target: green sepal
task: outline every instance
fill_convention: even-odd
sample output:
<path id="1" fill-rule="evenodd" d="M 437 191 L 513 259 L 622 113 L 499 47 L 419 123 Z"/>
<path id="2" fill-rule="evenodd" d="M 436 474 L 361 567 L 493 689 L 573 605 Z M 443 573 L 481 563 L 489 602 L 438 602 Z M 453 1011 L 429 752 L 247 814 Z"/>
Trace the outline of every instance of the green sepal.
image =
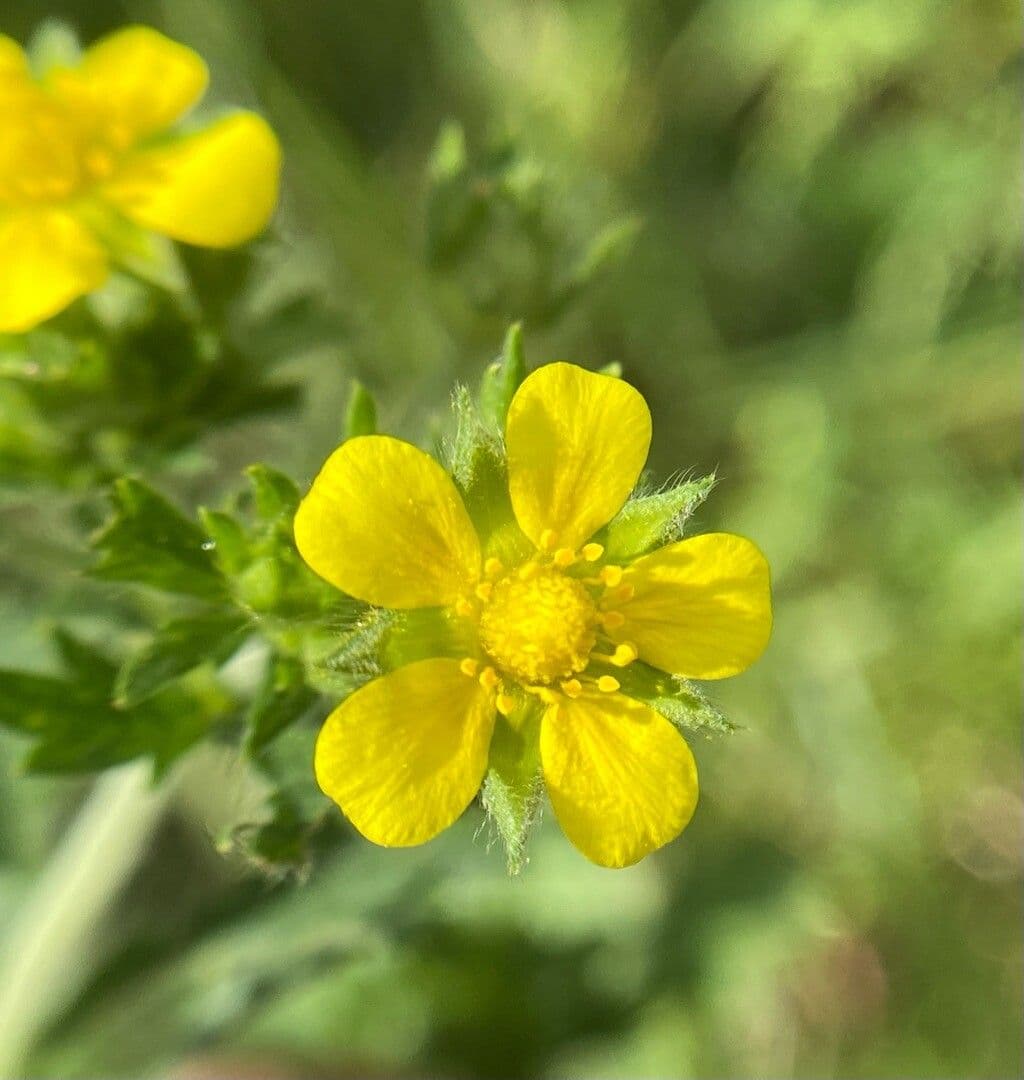
<path id="1" fill-rule="evenodd" d="M 526 844 L 530 830 L 538 818 L 542 792 L 539 738 L 542 710 L 533 701 L 527 701 L 510 719 L 497 715 L 490 748 L 488 768 L 481 791 L 481 803 L 504 846 L 507 869 L 510 876 L 516 876 L 526 865 Z"/>
<path id="2" fill-rule="evenodd" d="M 685 481 L 667 490 L 629 500 L 605 529 L 601 541 L 604 545 L 606 558 L 613 562 L 633 559 L 665 544 L 674 542 L 682 537 L 684 526 L 694 511 L 707 497 L 716 481 L 712 474 L 698 479 Z"/>
<path id="3" fill-rule="evenodd" d="M 92 546 L 99 554 L 99 561 L 88 571 L 94 578 L 131 582 L 170 592 L 198 597 L 209 600 L 224 600 L 228 593 L 227 584 L 210 551 L 208 538 L 200 527 L 185 517 L 165 499 L 139 480 L 126 477 L 115 481 L 111 497 L 114 510 L 113 518 L 93 537 Z"/>
<path id="4" fill-rule="evenodd" d="M 485 548 L 494 533 L 515 522 L 508 493 L 507 470 L 503 444 L 496 434 L 485 427 L 467 389 L 460 385 L 453 396 L 453 409 L 456 421 L 456 432 L 448 450 L 449 469 L 463 497 L 464 504 Z"/>
<path id="5" fill-rule="evenodd" d="M 381 654 L 386 636 L 400 613 L 388 609 L 369 608 L 359 616 L 346 632 L 342 634 L 338 646 L 312 664 L 310 674 L 316 686 L 326 692 L 349 692 L 364 682 L 383 673 Z"/>
<path id="6" fill-rule="evenodd" d="M 373 435 L 377 433 L 377 410 L 374 396 L 361 382 L 353 379 L 347 407 L 345 422 L 345 438 Z"/>
<path id="7" fill-rule="evenodd" d="M 129 658 L 121 668 L 114 683 L 115 703 L 120 706 L 134 706 L 155 694 L 169 683 L 204 663 L 220 664 L 237 649 L 250 625 L 248 617 L 237 611 L 214 610 L 175 620 L 158 629 L 148 643 L 138 652 Z"/>
<path id="8" fill-rule="evenodd" d="M 518 322 L 511 325 L 506 334 L 501 357 L 486 368 L 481 383 L 479 394 L 480 411 L 483 421 L 499 433 L 503 433 L 509 406 L 515 394 L 526 375 L 526 363 L 523 345 L 522 324 Z"/>
<path id="9" fill-rule="evenodd" d="M 282 732 L 311 708 L 318 695 L 306 685 L 303 665 L 296 659 L 280 655 L 272 658 L 268 664 L 264 681 L 246 713 L 247 737 L 247 749 L 250 754 L 257 755 Z"/>
<path id="10" fill-rule="evenodd" d="M 616 673 L 623 693 L 648 705 L 682 730 L 731 735 L 738 728 L 723 716 L 692 683 L 685 679 L 665 673 L 637 660 Z"/>

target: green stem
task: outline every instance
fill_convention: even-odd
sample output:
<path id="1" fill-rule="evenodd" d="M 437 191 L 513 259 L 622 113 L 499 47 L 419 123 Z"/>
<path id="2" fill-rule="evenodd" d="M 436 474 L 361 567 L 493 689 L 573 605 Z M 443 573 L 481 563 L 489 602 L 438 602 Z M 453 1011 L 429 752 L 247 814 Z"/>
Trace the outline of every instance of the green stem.
<path id="1" fill-rule="evenodd" d="M 0 1077 L 24 1075 L 25 1064 L 43 1030 L 75 996 L 98 962 L 97 933 L 109 907 L 141 859 L 166 803 L 169 785 L 152 788 L 148 763 L 136 762 L 106 773 L 98 780 L 40 876 L 30 890 L 9 929 L 0 958 Z"/>

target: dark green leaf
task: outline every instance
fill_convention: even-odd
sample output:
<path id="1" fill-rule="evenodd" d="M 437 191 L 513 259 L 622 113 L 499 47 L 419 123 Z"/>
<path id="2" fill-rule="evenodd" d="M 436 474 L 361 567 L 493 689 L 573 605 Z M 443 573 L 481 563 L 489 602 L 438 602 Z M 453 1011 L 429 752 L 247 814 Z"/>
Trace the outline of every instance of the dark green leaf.
<path id="1" fill-rule="evenodd" d="M 191 696 L 173 692 L 159 695 L 135 709 L 119 709 L 97 695 L 61 678 L 0 670 L 0 723 L 19 732 L 37 737 L 26 763 L 30 771 L 51 773 L 92 772 L 142 756 L 151 756 L 159 772 L 209 730 L 210 716 Z"/>
<path id="2" fill-rule="evenodd" d="M 206 599 L 223 599 L 227 593 L 226 582 L 216 566 L 208 546 L 209 542 L 202 529 L 186 518 L 165 499 L 140 481 L 132 478 L 121 478 L 115 482 L 112 497 L 114 515 L 93 540 L 93 548 L 99 552 L 99 560 L 90 572 L 93 577 L 141 584 L 170 592 L 196 596 Z"/>
<path id="3" fill-rule="evenodd" d="M 231 610 L 208 612 L 174 621 L 160 628 L 146 645 L 126 662 L 119 673 L 115 685 L 115 699 L 120 706 L 133 706 L 151 696 L 172 680 L 206 662 L 220 663 L 236 650 L 248 625 L 248 618 L 243 614 Z"/>
<path id="4" fill-rule="evenodd" d="M 251 549 L 248 537 L 240 524 L 230 515 L 220 511 L 200 507 L 199 514 L 200 521 L 208 538 L 207 550 L 211 551 L 213 558 L 222 573 L 229 576 L 239 573 L 251 559 Z"/>

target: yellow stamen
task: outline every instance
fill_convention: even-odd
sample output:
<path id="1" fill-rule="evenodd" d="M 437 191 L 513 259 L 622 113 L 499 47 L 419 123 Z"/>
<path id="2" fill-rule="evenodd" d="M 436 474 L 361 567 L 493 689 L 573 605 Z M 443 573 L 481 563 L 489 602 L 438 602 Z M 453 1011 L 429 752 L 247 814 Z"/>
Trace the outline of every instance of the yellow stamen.
<path id="1" fill-rule="evenodd" d="M 455 606 L 455 610 L 458 615 L 462 617 L 469 618 L 473 617 L 475 613 L 475 607 L 468 599 L 462 597 L 457 600 Z"/>
<path id="2" fill-rule="evenodd" d="M 500 685 L 501 680 L 494 668 L 490 666 L 486 666 L 480 673 L 478 680 L 481 686 L 487 690 L 494 690 Z"/>
<path id="3" fill-rule="evenodd" d="M 554 530 L 550 529 L 544 529 L 541 535 L 539 545 L 541 550 L 548 551 L 554 550 L 557 544 L 557 536 Z"/>
<path id="4" fill-rule="evenodd" d="M 494 579 L 500 577 L 504 570 L 504 566 L 500 559 L 492 556 L 487 558 L 484 563 L 484 574 L 489 578 Z"/>
<path id="5" fill-rule="evenodd" d="M 539 572 L 540 568 L 536 562 L 531 561 L 523 564 L 519 569 L 518 574 L 519 578 L 524 581 L 528 581 L 536 577 Z"/>
<path id="6" fill-rule="evenodd" d="M 468 657 L 461 660 L 459 667 L 461 672 L 468 677 L 475 677 L 479 669 L 479 664 L 477 660 Z"/>
<path id="7" fill-rule="evenodd" d="M 578 679 L 571 679 L 561 683 L 561 688 L 564 694 L 571 698 L 578 698 L 581 694 L 583 689 L 582 685 Z"/>
<path id="8" fill-rule="evenodd" d="M 604 546 L 596 542 L 592 542 L 584 545 L 581 552 L 585 560 L 589 562 L 595 562 L 601 558 L 604 552 Z"/>
<path id="9" fill-rule="evenodd" d="M 612 565 L 607 565 L 601 569 L 599 576 L 603 584 L 608 587 L 613 588 L 617 586 L 621 583 L 624 572 L 622 566 Z"/>
<path id="10" fill-rule="evenodd" d="M 600 620 L 605 629 L 610 630 L 614 630 L 619 628 L 624 625 L 626 621 L 625 617 L 622 613 L 615 611 L 601 613 Z"/>
<path id="11" fill-rule="evenodd" d="M 482 582 L 475 587 L 475 594 L 480 600 L 485 601 L 489 599 L 493 589 L 493 584 L 490 582 Z"/>
<path id="12" fill-rule="evenodd" d="M 496 701 L 496 707 L 498 712 L 505 717 L 510 717 L 515 710 L 517 705 L 517 699 L 511 695 L 504 692 L 499 692 Z"/>
<path id="13" fill-rule="evenodd" d="M 615 677 L 610 675 L 603 675 L 598 678 L 597 683 L 598 690 L 604 693 L 612 693 L 618 691 L 621 685 Z"/>
<path id="14" fill-rule="evenodd" d="M 624 642 L 617 645 L 615 651 L 609 659 L 610 663 L 618 667 L 626 667 L 638 658 L 638 650 L 631 642 Z"/>
<path id="15" fill-rule="evenodd" d="M 616 604 L 625 603 L 631 600 L 635 595 L 635 587 L 631 584 L 625 583 L 613 589 L 607 589 L 602 599 L 603 604 Z"/>
<path id="16" fill-rule="evenodd" d="M 554 564 L 559 567 L 564 569 L 572 565 L 576 560 L 576 556 L 572 549 L 566 548 L 560 548 L 555 553 L 553 560 Z"/>

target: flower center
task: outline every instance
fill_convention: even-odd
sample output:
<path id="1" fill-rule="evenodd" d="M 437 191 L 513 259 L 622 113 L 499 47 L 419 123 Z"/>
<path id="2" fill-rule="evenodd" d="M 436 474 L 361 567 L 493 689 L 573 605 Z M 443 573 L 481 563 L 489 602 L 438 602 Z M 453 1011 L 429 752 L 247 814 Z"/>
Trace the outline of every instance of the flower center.
<path id="1" fill-rule="evenodd" d="M 570 677 L 585 668 L 596 641 L 597 611 L 589 592 L 581 583 L 553 569 L 540 569 L 528 563 L 525 570 L 534 569 L 534 573 L 511 575 L 496 582 L 481 613 L 478 626 L 480 645 L 500 671 L 524 684 L 546 684 Z"/>

